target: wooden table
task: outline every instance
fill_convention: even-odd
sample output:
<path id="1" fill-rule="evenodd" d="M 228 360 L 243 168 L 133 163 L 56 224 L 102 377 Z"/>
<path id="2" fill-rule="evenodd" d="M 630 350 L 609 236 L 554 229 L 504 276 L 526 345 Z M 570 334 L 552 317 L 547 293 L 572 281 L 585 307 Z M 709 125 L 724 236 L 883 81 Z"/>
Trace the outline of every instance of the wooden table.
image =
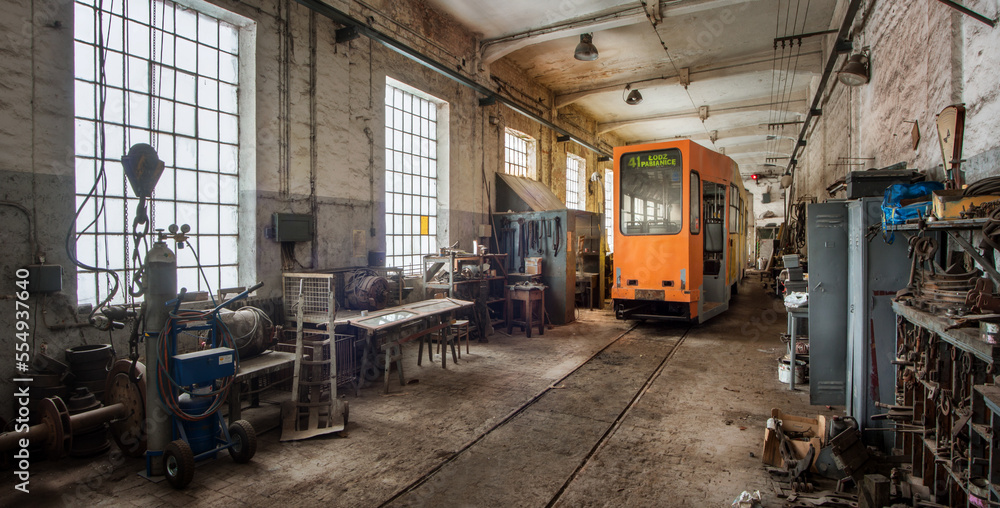
<path id="1" fill-rule="evenodd" d="M 531 338 L 531 327 L 537 324 L 540 335 L 544 335 L 544 316 L 545 310 L 544 295 L 546 287 L 541 285 L 514 285 L 508 286 L 507 305 L 507 333 L 511 334 L 514 325 L 519 325 L 526 333 L 527 338 Z M 513 319 L 514 302 L 523 302 L 524 309 L 521 320 Z M 538 305 L 537 313 L 533 308 Z"/>

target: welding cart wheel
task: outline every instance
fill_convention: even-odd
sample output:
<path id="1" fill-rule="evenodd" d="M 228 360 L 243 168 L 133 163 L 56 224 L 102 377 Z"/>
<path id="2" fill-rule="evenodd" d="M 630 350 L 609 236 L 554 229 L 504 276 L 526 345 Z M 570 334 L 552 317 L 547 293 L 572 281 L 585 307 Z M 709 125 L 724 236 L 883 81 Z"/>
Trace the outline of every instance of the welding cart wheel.
<path id="1" fill-rule="evenodd" d="M 168 444 L 163 451 L 163 456 L 164 474 L 169 484 L 176 489 L 183 489 L 192 481 L 194 472 L 195 464 L 194 455 L 188 443 L 183 440 L 175 440 Z"/>
<path id="2" fill-rule="evenodd" d="M 229 431 L 232 442 L 229 452 L 233 460 L 238 463 L 246 463 L 250 461 L 256 452 L 257 442 L 256 434 L 251 424 L 245 420 L 238 420 L 230 425 Z"/>

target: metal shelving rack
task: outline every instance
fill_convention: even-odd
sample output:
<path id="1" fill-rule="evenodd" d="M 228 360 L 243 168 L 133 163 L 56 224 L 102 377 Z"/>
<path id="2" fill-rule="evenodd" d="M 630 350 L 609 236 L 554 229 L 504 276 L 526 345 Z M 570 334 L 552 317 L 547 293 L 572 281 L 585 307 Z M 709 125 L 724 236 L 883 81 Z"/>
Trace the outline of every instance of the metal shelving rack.
<path id="1" fill-rule="evenodd" d="M 435 290 L 447 290 L 449 298 L 466 297 L 467 295 L 456 295 L 456 290 L 462 286 L 473 284 L 485 284 L 486 290 L 485 303 L 495 317 L 491 319 L 493 326 L 505 320 L 506 284 L 507 277 L 505 259 L 507 254 L 490 254 L 476 255 L 451 252 L 446 255 L 429 255 L 424 257 L 425 270 L 423 275 L 424 293 L 425 298 L 430 298 Z M 496 275 L 481 275 L 477 277 L 456 279 L 456 275 L 462 272 L 463 266 L 470 265 L 481 267 L 489 261 L 491 269 L 496 269 Z M 447 282 L 434 282 L 436 276 L 445 266 L 449 266 Z"/>

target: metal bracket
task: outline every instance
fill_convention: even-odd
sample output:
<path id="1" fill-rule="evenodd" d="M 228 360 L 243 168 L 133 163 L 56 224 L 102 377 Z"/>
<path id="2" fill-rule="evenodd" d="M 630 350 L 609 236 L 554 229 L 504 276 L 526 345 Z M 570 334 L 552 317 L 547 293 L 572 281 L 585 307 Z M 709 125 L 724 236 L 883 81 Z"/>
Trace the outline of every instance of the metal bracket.
<path id="1" fill-rule="evenodd" d="M 938 0 L 938 1 L 971 17 L 986 24 L 992 28 L 995 28 L 997 23 L 997 19 L 991 19 L 952 0 Z"/>
<path id="2" fill-rule="evenodd" d="M 1000 274 L 993 265 L 986 260 L 971 244 L 959 235 L 957 235 L 954 231 L 948 230 L 947 232 L 950 237 L 965 251 L 993 278 L 994 282 L 1000 283 Z"/>

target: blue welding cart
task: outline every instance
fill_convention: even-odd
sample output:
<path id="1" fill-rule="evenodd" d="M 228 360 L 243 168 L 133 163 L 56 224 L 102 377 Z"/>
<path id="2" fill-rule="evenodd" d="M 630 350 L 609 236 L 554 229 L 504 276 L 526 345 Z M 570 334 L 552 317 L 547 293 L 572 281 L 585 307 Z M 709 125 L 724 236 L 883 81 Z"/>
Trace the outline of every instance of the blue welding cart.
<path id="1" fill-rule="evenodd" d="M 169 354 L 168 372 L 170 384 L 167 391 L 173 399 L 170 404 L 163 400 L 173 417 L 173 440 L 162 451 L 165 477 L 170 485 L 180 490 L 192 481 L 196 461 L 213 458 L 221 451 L 228 450 L 235 463 L 244 463 L 251 460 L 256 450 L 256 434 L 251 424 L 245 420 L 238 420 L 226 426 L 219 408 L 227 390 L 216 389 L 216 381 L 234 376 L 238 368 L 238 353 L 234 348 L 222 346 L 220 327 L 225 326 L 218 321 L 218 312 L 224 305 L 243 298 L 263 284 L 258 284 L 203 314 L 204 320 L 187 321 L 180 319 L 177 310 L 180 303 L 175 303 L 170 328 L 165 349 Z M 210 349 L 176 355 L 178 334 L 207 330 L 206 343 Z M 150 458 L 147 454 L 147 474 L 150 470 Z"/>

